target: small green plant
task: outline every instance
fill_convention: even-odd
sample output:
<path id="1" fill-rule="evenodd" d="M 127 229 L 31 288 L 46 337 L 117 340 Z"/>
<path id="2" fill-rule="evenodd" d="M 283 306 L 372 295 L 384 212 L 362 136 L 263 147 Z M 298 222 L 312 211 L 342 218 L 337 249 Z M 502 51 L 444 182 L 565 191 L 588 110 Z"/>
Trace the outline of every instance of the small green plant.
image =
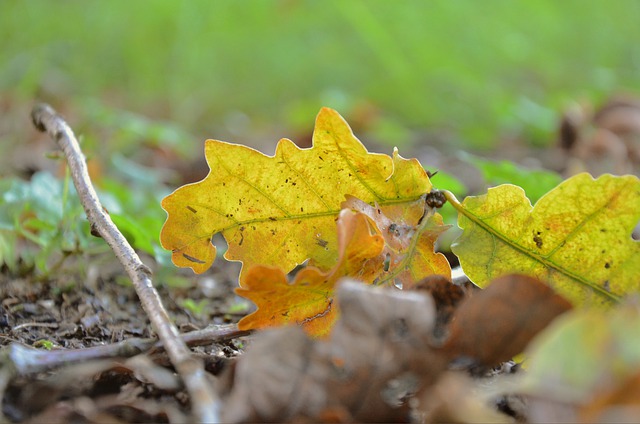
<path id="1" fill-rule="evenodd" d="M 37 340 L 39 341 L 34 342 L 33 347 L 40 348 L 42 348 L 46 350 L 51 350 L 55 347 L 55 343 L 49 340 L 43 339 Z"/>
<path id="2" fill-rule="evenodd" d="M 195 316 L 202 316 L 205 310 L 209 303 L 207 299 L 203 299 L 197 302 L 192 299 L 188 298 L 178 302 L 180 306 L 187 310 Z"/>
<path id="3" fill-rule="evenodd" d="M 68 174 L 62 181 L 47 172 L 38 172 L 28 181 L 12 178 L 0 180 L 0 188 L 3 192 L 0 198 L 0 260 L 13 272 L 34 267 L 45 275 L 55 270 L 71 255 L 102 248 L 90 235 L 89 226 L 83 217 L 84 213 L 78 201 L 76 193 L 72 186 Z"/>
<path id="4" fill-rule="evenodd" d="M 60 268 L 69 257 L 86 254 L 98 254 L 109 250 L 104 241 L 90 235 L 90 228 L 68 173 L 62 180 L 45 171 L 33 175 L 29 182 L 15 177 L 0 179 L 0 263 L 4 263 L 12 273 L 24 273 L 34 269 L 40 278 L 45 278 Z M 129 177 L 129 185 L 115 179 L 103 178 L 100 185 L 99 194 L 112 219 L 135 248 L 153 256 L 160 265 L 169 263 L 169 254 L 158 246 L 157 237 L 164 219 L 164 213 L 158 205 L 159 198 L 168 191 L 147 179 L 144 183 Z"/>

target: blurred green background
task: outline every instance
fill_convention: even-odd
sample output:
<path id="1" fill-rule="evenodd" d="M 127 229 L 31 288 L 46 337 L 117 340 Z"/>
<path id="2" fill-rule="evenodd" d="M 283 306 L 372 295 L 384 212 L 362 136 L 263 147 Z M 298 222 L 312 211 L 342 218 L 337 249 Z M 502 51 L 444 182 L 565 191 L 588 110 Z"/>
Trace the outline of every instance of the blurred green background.
<path id="1" fill-rule="evenodd" d="M 210 138 L 242 143 L 272 154 L 280 136 L 308 145 L 316 114 L 323 105 L 338 109 L 370 150 L 388 153 L 397 145 L 405 158 L 417 154 L 424 165 L 439 167 L 435 156 L 445 157 L 459 149 L 496 159 L 507 157 L 505 146 L 520 146 L 530 153 L 554 146 L 558 121 L 562 111 L 575 102 L 597 105 L 615 93 L 640 93 L 640 0 L 535 0 L 518 2 L 503 0 L 320 0 L 206 0 L 174 1 L 0 0 L 0 165 L 0 261 L 17 270 L 22 262 L 46 272 L 52 269 L 50 251 L 83 252 L 98 243 L 87 235 L 82 213 L 60 163 L 45 156 L 54 147 L 47 137 L 34 131 L 28 116 L 35 101 L 47 101 L 63 114 L 79 136 L 104 203 L 134 246 L 154 256 L 159 263 L 167 263 L 167 253 L 158 246 L 158 233 L 166 217 L 159 200 L 180 184 L 200 179 L 208 169 L 202 162 L 203 139 Z M 467 155 L 466 163 L 478 169 L 465 177 L 465 187 L 452 177 L 462 177 L 462 169 L 441 172 L 433 183 L 460 196 L 485 188 L 467 183 L 485 180 L 488 185 L 509 182 L 520 184 L 534 201 L 560 181 L 560 175 L 524 171 L 509 162 L 495 163 Z M 35 246 L 32 257 L 25 256 L 24 240 Z M 446 220 L 455 223 L 455 213 L 444 210 Z M 41 207 L 44 198 L 56 212 Z"/>
<path id="2" fill-rule="evenodd" d="M 214 1 L 5 1 L 0 1 L 0 91 L 25 102 L 38 98 L 91 110 L 88 99 L 97 100 L 101 106 L 134 112 L 151 119 L 165 121 L 197 135 L 242 142 L 270 134 L 292 137 L 310 132 L 315 115 L 322 105 L 337 108 L 346 118 L 384 144 L 405 146 L 431 136 L 462 147 L 492 149 L 502 137 L 520 137 L 533 146 L 551 143 L 558 113 L 572 100 L 599 101 L 613 92 L 640 91 L 640 1 L 541 0 L 517 2 L 502 0 L 457 1 L 304 0 Z M 201 139 L 182 140 L 200 153 Z"/>

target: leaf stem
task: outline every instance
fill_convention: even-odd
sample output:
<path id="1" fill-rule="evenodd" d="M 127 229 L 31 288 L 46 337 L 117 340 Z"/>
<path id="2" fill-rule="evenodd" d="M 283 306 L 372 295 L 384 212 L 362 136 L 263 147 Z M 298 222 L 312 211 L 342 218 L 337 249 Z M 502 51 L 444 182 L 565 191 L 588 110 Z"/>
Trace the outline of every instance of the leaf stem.
<path id="1" fill-rule="evenodd" d="M 461 203 L 458 200 L 453 193 L 447 190 L 441 190 L 448 202 L 457 210 L 463 214 L 465 210 Z"/>

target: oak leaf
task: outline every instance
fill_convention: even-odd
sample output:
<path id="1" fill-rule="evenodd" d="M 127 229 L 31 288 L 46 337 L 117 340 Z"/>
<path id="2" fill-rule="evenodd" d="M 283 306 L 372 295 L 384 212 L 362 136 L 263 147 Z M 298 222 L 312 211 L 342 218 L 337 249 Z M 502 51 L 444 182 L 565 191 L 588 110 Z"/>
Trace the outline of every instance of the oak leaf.
<path id="1" fill-rule="evenodd" d="M 334 302 L 335 285 L 340 278 L 348 276 L 370 283 L 382 269 L 382 260 L 381 253 L 384 247 L 384 240 L 379 231 L 366 215 L 345 209 L 339 215 L 338 230 L 339 260 L 331 270 L 325 272 L 315 267 L 309 266 L 299 271 L 292 282 L 288 282 L 285 273 L 279 268 L 260 265 L 253 266 L 247 271 L 243 286 L 235 290 L 237 294 L 253 301 L 258 307 L 257 311 L 241 319 L 237 326 L 242 330 L 258 329 L 295 323 L 302 326 L 309 335 L 320 336 L 328 334 L 338 316 L 337 306 Z"/>
<path id="2" fill-rule="evenodd" d="M 545 195 L 532 207 L 521 187 L 504 185 L 489 189 L 486 195 L 466 198 L 461 204 L 448 192 L 447 198 L 459 212 L 458 224 L 464 232 L 452 246 L 452 250 L 459 258 L 463 270 L 473 282 L 483 287 L 493 278 L 508 273 L 521 273 L 542 279 L 550 284 L 555 290 L 573 303 L 606 306 L 613 304 L 624 295 L 640 289 L 640 242 L 632 240 L 631 233 L 640 218 L 640 181 L 637 177 L 604 175 L 595 180 L 589 174 L 579 174 L 567 180 Z"/>
<path id="3" fill-rule="evenodd" d="M 335 264 L 337 253 L 335 222 L 347 193 L 369 203 L 384 206 L 414 201 L 432 189 L 427 174 L 416 159 L 405 160 L 394 150 L 393 157 L 367 152 L 338 112 L 324 107 L 317 116 L 313 137 L 313 148 L 301 149 L 288 139 L 279 140 L 274 157 L 270 157 L 250 148 L 214 140 L 206 140 L 205 155 L 211 171 L 203 181 L 181 187 L 162 201 L 162 206 L 169 214 L 160 236 L 163 247 L 171 251 L 174 264 L 202 273 L 210 267 L 217 255 L 210 237 L 221 232 L 230 247 L 224 256 L 230 260 L 240 260 L 247 267 L 254 264 L 278 266 L 287 272 L 310 257 L 319 268 L 328 269 Z"/>

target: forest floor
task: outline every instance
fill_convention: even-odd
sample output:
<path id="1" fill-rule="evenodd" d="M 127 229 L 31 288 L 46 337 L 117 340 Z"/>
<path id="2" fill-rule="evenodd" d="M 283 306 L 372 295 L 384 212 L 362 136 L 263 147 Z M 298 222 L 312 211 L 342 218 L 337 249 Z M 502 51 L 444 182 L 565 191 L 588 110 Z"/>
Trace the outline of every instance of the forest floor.
<path id="1" fill-rule="evenodd" d="M 26 269 L 16 275 L 3 266 L 0 276 L 0 348 L 16 344 L 33 347 L 43 352 L 66 351 L 79 351 L 89 348 L 112 346 L 131 339 L 148 339 L 154 337 L 148 318 L 141 306 L 133 286 L 126 283 L 125 272 L 110 251 L 98 255 L 82 254 L 68 260 L 56 274 L 46 278 L 35 277 Z M 4 389 L 2 416 L 10 422 L 184 422 L 189 420 L 190 406 L 187 394 L 175 375 L 163 350 L 157 347 L 140 356 L 119 355 L 86 361 L 70 361 L 67 366 L 56 366 L 50 370 L 42 369 L 0 382 L 0 390 Z M 240 265 L 219 259 L 209 271 L 197 277 L 189 271 L 176 271 L 184 283 L 179 286 L 156 283 L 163 303 L 181 333 L 198 332 L 214 326 L 221 328 L 236 322 L 252 310 L 252 304 L 234 294 Z M 231 325 L 230 331 L 208 341 L 199 340 L 192 348 L 195 355 L 203 359 L 210 375 L 221 377 L 235 358 L 242 354 L 250 336 L 234 330 Z M 503 405 L 502 409 L 510 411 L 512 419 L 522 419 L 515 407 Z M 155 270 L 154 258 L 143 257 L 144 262 Z M 0 366 L 7 367 L 7 358 L 3 357 Z M 637 163 L 612 165 L 637 167 Z M 83 273 L 73 272 L 82 264 Z M 326 418 L 340 420 L 341 416 Z M 588 155 L 583 161 L 594 159 Z"/>

